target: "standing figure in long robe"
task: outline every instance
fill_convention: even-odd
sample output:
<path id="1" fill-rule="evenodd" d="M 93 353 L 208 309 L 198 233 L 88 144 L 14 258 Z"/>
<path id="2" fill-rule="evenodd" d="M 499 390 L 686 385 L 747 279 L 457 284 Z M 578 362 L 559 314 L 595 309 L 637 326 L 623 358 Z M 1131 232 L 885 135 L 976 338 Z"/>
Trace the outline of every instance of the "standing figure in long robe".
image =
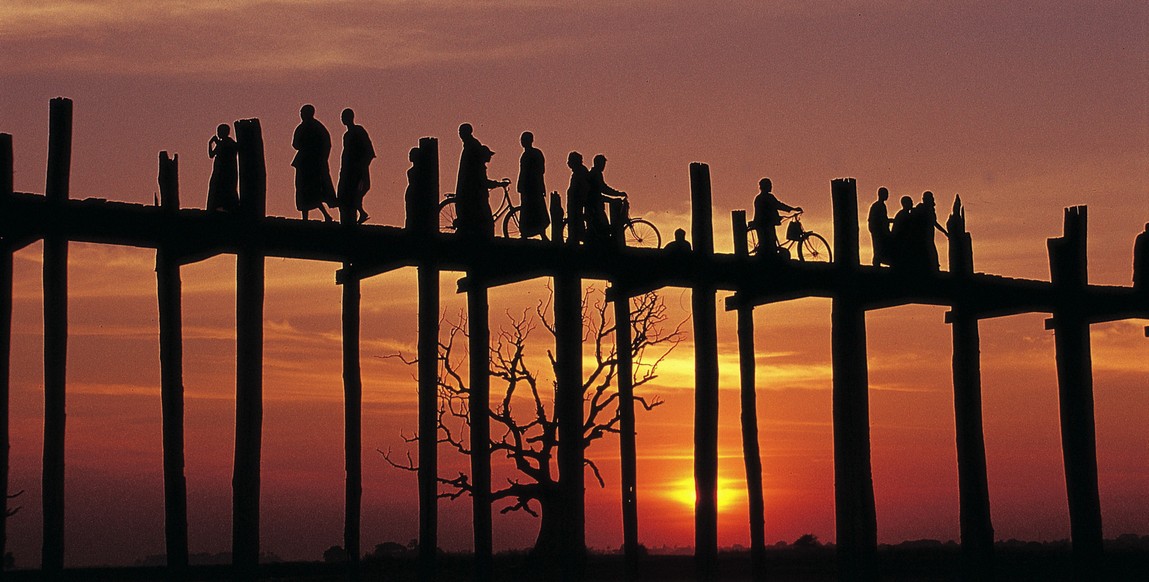
<path id="1" fill-rule="evenodd" d="M 370 176 L 369 167 L 371 162 L 376 156 L 370 137 L 362 126 L 354 124 L 354 111 L 348 108 L 343 110 L 341 119 L 346 128 L 343 138 L 343 146 L 338 187 L 338 196 L 341 212 L 347 217 L 355 216 L 355 222 L 360 224 L 366 221 L 369 217 L 363 208 L 363 198 L 370 188 Z"/>
<path id="2" fill-rule="evenodd" d="M 873 256 L 872 265 L 877 266 L 883 264 L 888 265 L 892 264 L 889 257 L 890 226 L 891 222 L 886 205 L 889 195 L 887 187 L 880 187 L 877 193 L 877 200 L 870 206 L 867 219 L 867 225 L 871 238 L 873 250 Z"/>
<path id="3" fill-rule="evenodd" d="M 238 145 L 230 136 L 230 127 L 226 124 L 220 124 L 217 128 L 217 133 L 209 141 L 208 154 L 213 160 L 213 166 L 209 184 L 207 200 L 207 210 L 234 211 L 239 208 L 238 183 Z"/>
<path id="4" fill-rule="evenodd" d="M 917 242 L 919 249 L 920 267 L 925 270 L 936 272 L 940 269 L 940 262 L 934 234 L 936 228 L 948 237 L 948 232 L 937 222 L 935 198 L 932 192 L 926 190 L 923 194 L 922 201 L 914 207 L 913 215 L 916 226 Z"/>
<path id="5" fill-rule="evenodd" d="M 473 136 L 473 128 L 468 122 L 459 126 L 459 133 L 463 146 L 460 158 L 456 190 L 457 230 L 462 235 L 489 238 L 493 236 L 494 224 L 489 198 L 489 189 L 504 186 L 503 182 L 492 181 L 487 178 L 487 164 L 495 153 Z"/>
<path id="6" fill-rule="evenodd" d="M 567 213 L 568 241 L 577 244 L 584 241 L 586 233 L 586 210 L 589 187 L 589 171 L 580 152 L 572 151 L 568 154 L 567 164 L 572 173 L 567 191 Z"/>
<path id="7" fill-rule="evenodd" d="M 292 146 L 297 152 L 292 162 L 295 169 L 296 207 L 302 214 L 303 220 L 307 220 L 309 211 L 317 208 L 322 214 L 325 220 L 329 222 L 333 219 L 324 206 L 335 207 L 338 203 L 329 168 L 329 158 L 331 147 L 331 137 L 325 126 L 315 118 L 315 108 L 308 103 L 300 109 L 301 121 L 293 135 Z"/>
<path id="8" fill-rule="evenodd" d="M 546 202 L 546 189 L 544 180 L 545 166 L 545 159 L 542 152 L 533 146 L 533 134 L 528 131 L 521 134 L 521 143 L 524 149 L 520 159 L 520 168 L 517 184 L 517 190 L 520 195 L 520 233 L 523 238 L 539 235 L 546 241 L 546 230 L 550 222 Z"/>

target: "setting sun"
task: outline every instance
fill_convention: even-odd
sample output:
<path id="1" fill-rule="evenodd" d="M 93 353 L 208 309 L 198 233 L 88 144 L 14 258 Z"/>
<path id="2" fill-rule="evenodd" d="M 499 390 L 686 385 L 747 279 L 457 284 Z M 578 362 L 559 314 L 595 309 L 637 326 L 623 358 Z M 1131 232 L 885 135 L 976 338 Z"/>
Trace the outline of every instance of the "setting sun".
<path id="1" fill-rule="evenodd" d="M 745 484 L 731 478 L 718 478 L 718 511 L 728 510 L 746 499 Z M 697 498 L 695 488 L 695 480 L 691 477 L 670 482 L 667 486 L 664 495 L 668 498 L 679 503 L 693 510 Z"/>

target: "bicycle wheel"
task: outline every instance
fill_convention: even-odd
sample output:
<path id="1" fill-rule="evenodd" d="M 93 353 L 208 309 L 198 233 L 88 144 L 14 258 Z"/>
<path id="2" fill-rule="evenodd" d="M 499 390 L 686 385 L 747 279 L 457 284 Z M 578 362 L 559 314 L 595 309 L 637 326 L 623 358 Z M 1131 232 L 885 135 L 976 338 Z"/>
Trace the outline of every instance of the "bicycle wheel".
<path id="1" fill-rule="evenodd" d="M 635 219 L 628 222 L 624 230 L 625 234 L 626 245 L 643 248 L 661 248 L 661 237 L 657 228 L 651 223 L 643 219 Z"/>
<path id="2" fill-rule="evenodd" d="M 758 252 L 759 243 L 757 229 L 747 229 L 747 246 L 749 255 L 756 255 Z"/>
<path id="3" fill-rule="evenodd" d="M 830 246 L 826 239 L 820 235 L 815 233 L 808 233 L 798 245 L 798 250 L 799 260 L 803 261 L 820 262 L 832 262 L 832 255 Z"/>
<path id="4" fill-rule="evenodd" d="M 520 221 L 520 207 L 512 207 L 503 219 L 502 230 L 504 237 L 515 239 L 521 238 Z"/>
<path id="5" fill-rule="evenodd" d="M 438 207 L 439 227 L 439 231 L 445 233 L 454 233 L 457 229 L 457 211 L 456 200 L 453 198 L 447 198 L 440 202 Z"/>

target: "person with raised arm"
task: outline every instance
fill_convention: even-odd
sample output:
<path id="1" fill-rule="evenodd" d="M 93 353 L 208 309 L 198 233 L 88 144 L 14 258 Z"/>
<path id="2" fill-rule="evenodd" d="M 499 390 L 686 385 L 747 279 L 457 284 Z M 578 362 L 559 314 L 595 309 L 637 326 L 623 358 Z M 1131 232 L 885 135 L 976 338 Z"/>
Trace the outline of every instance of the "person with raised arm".
<path id="1" fill-rule="evenodd" d="M 208 153 L 213 162 L 207 199 L 207 211 L 233 211 L 239 208 L 238 183 L 238 146 L 235 140 L 230 137 L 230 127 L 226 124 L 220 124 L 215 135 L 209 140 Z"/>

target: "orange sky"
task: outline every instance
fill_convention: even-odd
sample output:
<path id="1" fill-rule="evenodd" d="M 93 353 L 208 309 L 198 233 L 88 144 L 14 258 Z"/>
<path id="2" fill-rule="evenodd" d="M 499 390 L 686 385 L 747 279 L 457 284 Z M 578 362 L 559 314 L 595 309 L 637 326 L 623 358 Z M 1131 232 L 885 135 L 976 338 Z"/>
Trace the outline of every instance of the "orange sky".
<path id="1" fill-rule="evenodd" d="M 992 2 L 728 2 L 716 7 L 682 2 L 335 2 L 104 2 L 10 0 L 0 7 L 0 132 L 14 134 L 17 190 L 42 192 L 48 99 L 62 94 L 76 100 L 72 195 L 151 203 L 157 150 L 180 152 L 183 205 L 202 206 L 210 167 L 205 145 L 217 123 L 261 117 L 267 149 L 270 215 L 293 215 L 290 136 L 300 103 L 311 102 L 336 136 L 338 109 L 353 106 L 379 152 L 366 205 L 374 223 L 400 224 L 407 150 L 423 135 L 440 136 L 444 190 L 451 190 L 458 152 L 454 128 L 466 120 L 496 152 L 490 175 L 515 177 L 519 132 L 530 129 L 549 159 L 548 188 L 564 188 L 566 151 L 608 155 L 607 178 L 666 233 L 689 225 L 688 162 L 711 164 L 718 251 L 730 252 L 729 210 L 749 207 L 758 178 L 769 175 L 782 200 L 807 208 L 807 226 L 830 236 L 829 180 L 856 176 L 862 213 L 879 185 L 900 196 L 933 189 L 944 209 L 958 192 L 966 203 L 979 271 L 1047 279 L 1045 240 L 1060 234 L 1062 206 L 1090 205 L 1090 276 L 1094 283 L 1129 284 L 1132 240 L 1149 218 L 1144 176 L 1149 175 L 1149 8 L 1139 2 L 1023 4 L 1004 7 Z M 163 550 L 154 252 L 74 244 L 71 248 L 67 553 L 69 565 L 124 563 Z M 342 538 L 342 474 L 339 297 L 331 265 L 269 258 L 266 311 L 263 548 L 286 558 L 314 558 Z M 874 475 L 880 540 L 957 537 L 957 497 L 948 330 L 940 307 L 904 307 L 868 314 Z M 806 300 L 758 309 L 761 438 L 767 491 L 767 540 L 833 536 L 828 300 Z M 1068 537 L 1051 335 L 1038 314 L 982 322 L 985 423 L 992 509 L 997 538 L 1054 539 Z M 234 258 L 220 257 L 183 269 L 189 498 L 192 552 L 228 550 L 234 380 Z M 412 371 L 378 356 L 415 349 L 414 273 L 399 270 L 364 285 L 364 544 L 416 537 L 415 478 L 387 467 L 373 450 L 399 446 L 415 425 Z M 1149 369 L 1142 320 L 1093 327 L 1102 510 L 1106 535 L 1149 534 Z M 640 536 L 647 546 L 692 544 L 692 518 L 681 492 L 691 476 L 692 346 L 688 340 L 674 354 L 654 387 L 667 405 L 638 419 Z M 12 488 L 26 490 L 8 542 L 20 565 L 38 564 L 42 388 L 41 246 L 17 254 L 13 365 Z M 719 518 L 721 544 L 748 544 L 741 481 L 733 317 L 719 313 L 722 382 L 720 477 L 733 490 Z M 589 541 L 595 548 L 621 545 L 615 440 L 590 449 L 605 471 L 607 489 L 588 488 Z M 448 550 L 468 547 L 469 503 L 443 504 L 441 541 Z M 544 297 L 545 280 L 492 291 L 493 326 L 503 312 Z M 520 547 L 532 541 L 530 518 L 496 516 L 496 547 Z M 451 274 L 443 275 L 445 313 L 463 309 Z M 689 292 L 672 288 L 664 294 L 681 318 L 688 314 Z"/>

